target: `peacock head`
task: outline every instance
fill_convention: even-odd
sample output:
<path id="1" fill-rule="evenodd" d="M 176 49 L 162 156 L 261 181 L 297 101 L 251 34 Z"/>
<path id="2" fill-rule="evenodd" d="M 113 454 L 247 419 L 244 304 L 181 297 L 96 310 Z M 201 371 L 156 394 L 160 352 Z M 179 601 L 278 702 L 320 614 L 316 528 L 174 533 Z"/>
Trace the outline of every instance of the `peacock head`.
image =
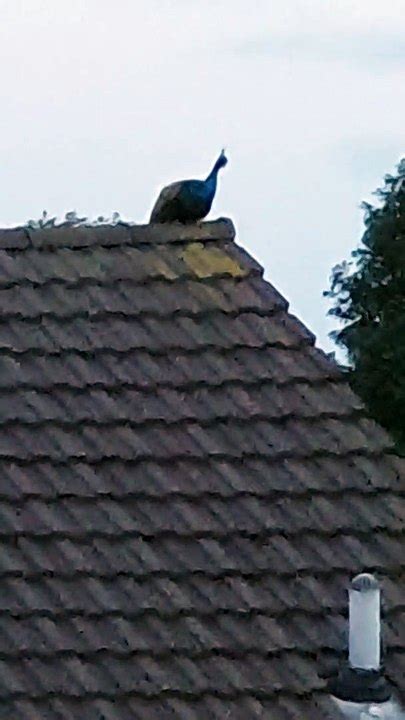
<path id="1" fill-rule="evenodd" d="M 219 171 L 221 168 L 225 167 L 228 162 L 228 160 L 225 154 L 225 149 L 222 149 L 222 150 L 214 166 L 216 171 Z"/>

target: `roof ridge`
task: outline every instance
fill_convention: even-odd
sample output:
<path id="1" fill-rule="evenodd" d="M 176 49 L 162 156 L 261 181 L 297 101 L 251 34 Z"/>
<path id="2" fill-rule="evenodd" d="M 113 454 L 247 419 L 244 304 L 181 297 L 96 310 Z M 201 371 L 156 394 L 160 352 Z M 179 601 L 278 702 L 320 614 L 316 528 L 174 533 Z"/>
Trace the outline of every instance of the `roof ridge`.
<path id="1" fill-rule="evenodd" d="M 109 224 L 96 226 L 62 224 L 55 227 L 32 230 L 27 227 L 0 229 L 0 250 L 23 251 L 27 249 L 71 248 L 78 249 L 95 246 L 111 247 L 116 246 L 158 245 L 172 243 L 182 244 L 192 242 L 233 241 L 236 233 L 232 220 L 228 218 L 219 219 L 191 225 L 183 225 L 179 223 L 161 224 L 133 224 L 120 222 L 114 225 Z"/>

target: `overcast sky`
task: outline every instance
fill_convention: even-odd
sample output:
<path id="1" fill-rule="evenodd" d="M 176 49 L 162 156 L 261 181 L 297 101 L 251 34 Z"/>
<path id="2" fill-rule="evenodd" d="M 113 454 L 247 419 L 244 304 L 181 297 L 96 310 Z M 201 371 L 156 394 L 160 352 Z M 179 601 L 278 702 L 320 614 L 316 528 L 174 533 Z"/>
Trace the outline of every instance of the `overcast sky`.
<path id="1" fill-rule="evenodd" d="M 332 349 L 327 334 L 332 322 L 326 319 L 327 304 L 322 297 L 332 265 L 346 257 L 361 237 L 362 213 L 358 207 L 405 152 L 405 0 L 131 0 L 0 0 L 0 146 L 0 225 L 9 226 L 40 215 L 43 209 L 59 216 L 72 209 L 91 217 L 118 211 L 126 218 L 144 223 L 160 186 L 172 180 L 206 175 L 222 146 L 226 145 L 230 161 L 222 176 L 212 216 L 229 215 L 237 226 L 239 240 L 265 267 L 267 277 L 289 299 L 293 311 L 317 334 L 321 346 Z"/>

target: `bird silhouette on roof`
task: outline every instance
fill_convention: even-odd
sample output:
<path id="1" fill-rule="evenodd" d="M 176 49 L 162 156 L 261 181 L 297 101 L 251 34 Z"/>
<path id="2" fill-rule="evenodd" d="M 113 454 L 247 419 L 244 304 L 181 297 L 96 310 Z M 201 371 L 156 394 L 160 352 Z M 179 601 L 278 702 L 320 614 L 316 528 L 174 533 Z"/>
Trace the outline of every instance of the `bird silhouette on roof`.
<path id="1" fill-rule="evenodd" d="M 181 222 L 187 224 L 197 222 L 205 217 L 209 213 L 216 192 L 218 173 L 228 162 L 224 150 L 222 150 L 211 171 L 205 180 L 186 180 L 174 182 L 162 189 L 153 208 L 150 219 L 150 223 L 162 223 Z"/>

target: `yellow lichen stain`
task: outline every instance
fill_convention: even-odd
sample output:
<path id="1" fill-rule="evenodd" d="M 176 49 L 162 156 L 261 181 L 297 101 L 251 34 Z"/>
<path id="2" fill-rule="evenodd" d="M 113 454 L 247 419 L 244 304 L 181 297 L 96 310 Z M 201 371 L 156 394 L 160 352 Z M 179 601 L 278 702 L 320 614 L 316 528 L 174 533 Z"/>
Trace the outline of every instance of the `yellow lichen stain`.
<path id="1" fill-rule="evenodd" d="M 239 263 L 222 250 L 218 248 L 208 247 L 201 243 L 192 243 L 187 246 L 185 250 L 181 253 L 180 257 L 184 262 L 195 274 L 199 278 L 209 277 L 217 275 L 230 275 L 234 277 L 242 277 L 246 275 L 247 271 L 239 265 Z"/>

